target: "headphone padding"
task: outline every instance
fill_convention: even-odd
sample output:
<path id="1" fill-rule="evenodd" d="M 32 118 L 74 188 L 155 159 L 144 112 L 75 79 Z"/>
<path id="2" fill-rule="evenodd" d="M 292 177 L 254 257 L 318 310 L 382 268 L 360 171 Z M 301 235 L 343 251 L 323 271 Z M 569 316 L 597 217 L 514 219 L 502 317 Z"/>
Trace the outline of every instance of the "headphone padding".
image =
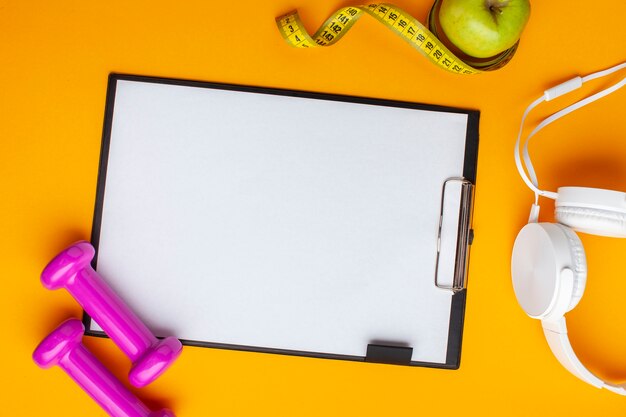
<path id="1" fill-rule="evenodd" d="M 626 237 L 626 213 L 602 209 L 571 206 L 556 206 L 555 213 L 556 220 L 560 223 L 570 227 L 577 231 L 601 236 L 614 237 Z"/>
<path id="2" fill-rule="evenodd" d="M 568 245 L 573 264 L 571 269 L 574 273 L 574 283 L 572 297 L 567 311 L 570 311 L 578 304 L 582 297 L 586 285 L 587 269 L 587 263 L 583 245 L 580 239 L 573 230 L 566 226 L 560 224 L 556 224 L 564 233 L 568 241 Z"/>

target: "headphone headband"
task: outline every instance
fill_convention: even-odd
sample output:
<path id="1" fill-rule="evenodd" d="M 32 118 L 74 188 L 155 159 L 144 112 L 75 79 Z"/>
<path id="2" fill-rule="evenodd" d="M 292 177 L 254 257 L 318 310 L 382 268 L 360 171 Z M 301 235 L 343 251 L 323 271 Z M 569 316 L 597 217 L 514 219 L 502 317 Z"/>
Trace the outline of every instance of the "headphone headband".
<path id="1" fill-rule="evenodd" d="M 602 380 L 587 369 L 580 361 L 574 352 L 568 337 L 565 316 L 558 319 L 559 320 L 548 322 L 542 320 L 542 325 L 545 337 L 553 353 L 561 364 L 575 376 L 597 388 L 604 388 L 621 395 L 626 396 L 626 384 L 613 384 Z"/>

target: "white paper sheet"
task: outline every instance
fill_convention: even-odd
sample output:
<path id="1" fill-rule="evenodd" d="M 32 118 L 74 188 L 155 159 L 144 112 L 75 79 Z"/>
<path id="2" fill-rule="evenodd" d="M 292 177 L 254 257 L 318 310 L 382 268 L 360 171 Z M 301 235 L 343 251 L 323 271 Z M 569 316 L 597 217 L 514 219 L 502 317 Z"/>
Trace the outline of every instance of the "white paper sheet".
<path id="1" fill-rule="evenodd" d="M 447 178 L 462 176 L 468 115 L 214 89 L 121 80 L 117 82 L 97 263 L 98 270 L 158 336 L 172 335 L 189 340 L 365 357 L 368 342 L 391 342 L 413 347 L 413 361 L 445 363 L 450 315 L 451 293 L 435 288 L 434 277 L 442 185 Z"/>

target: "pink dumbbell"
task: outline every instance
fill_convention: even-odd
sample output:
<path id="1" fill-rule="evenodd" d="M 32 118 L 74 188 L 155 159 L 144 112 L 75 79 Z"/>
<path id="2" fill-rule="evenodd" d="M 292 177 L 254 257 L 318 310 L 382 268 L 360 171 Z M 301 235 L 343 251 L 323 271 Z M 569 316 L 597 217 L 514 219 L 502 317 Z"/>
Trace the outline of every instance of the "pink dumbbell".
<path id="1" fill-rule="evenodd" d="M 152 412 L 107 370 L 82 343 L 84 328 L 80 320 L 76 319 L 69 319 L 64 322 L 40 343 L 33 354 L 33 358 L 37 365 L 43 368 L 48 368 L 55 365 L 59 366 L 110 415 L 114 417 L 175 417 L 174 413 L 168 409 Z"/>
<path id="2" fill-rule="evenodd" d="M 157 339 L 143 323 L 91 267 L 90 263 L 96 253 L 92 245 L 85 241 L 80 241 L 69 247 L 54 258 L 42 272 L 41 279 L 44 286 L 51 290 L 66 288 L 84 309 L 102 328 L 131 360 L 133 364 L 129 374 L 130 383 L 137 387 L 143 387 L 157 378 L 175 361 L 182 351 L 182 343 L 174 337 L 168 337 L 162 340 Z"/>

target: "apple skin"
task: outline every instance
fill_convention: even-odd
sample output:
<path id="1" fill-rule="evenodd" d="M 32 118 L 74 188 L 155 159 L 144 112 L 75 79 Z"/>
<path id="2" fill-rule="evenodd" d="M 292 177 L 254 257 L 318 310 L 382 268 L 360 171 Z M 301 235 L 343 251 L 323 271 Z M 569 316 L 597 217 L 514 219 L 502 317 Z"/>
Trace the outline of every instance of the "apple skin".
<path id="1" fill-rule="evenodd" d="M 512 47 L 519 39 L 530 16 L 530 5 L 529 0 L 442 0 L 438 16 L 441 27 L 447 37 L 456 47 L 469 56 L 477 58 L 489 58 Z"/>

